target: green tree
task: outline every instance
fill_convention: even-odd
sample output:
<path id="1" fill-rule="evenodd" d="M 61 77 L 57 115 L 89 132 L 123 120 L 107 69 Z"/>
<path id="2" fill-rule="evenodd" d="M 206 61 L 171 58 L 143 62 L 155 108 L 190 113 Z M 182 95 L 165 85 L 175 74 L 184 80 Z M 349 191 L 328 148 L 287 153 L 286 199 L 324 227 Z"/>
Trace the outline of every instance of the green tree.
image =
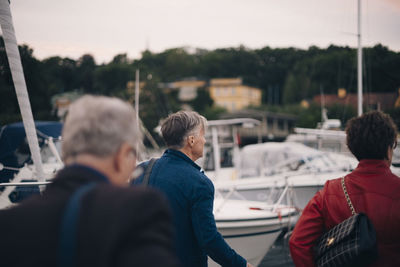
<path id="1" fill-rule="evenodd" d="M 134 70 L 131 65 L 123 63 L 110 63 L 110 64 L 99 66 L 94 72 L 94 93 L 106 95 L 118 95 L 122 92 L 126 90 L 126 86 L 128 81 L 132 80 L 134 76 Z"/>
<path id="2" fill-rule="evenodd" d="M 214 102 L 210 96 L 210 95 L 207 89 L 204 87 L 197 89 L 197 95 L 195 99 L 189 102 L 189 105 L 196 111 L 201 114 L 205 112 L 206 110 L 211 108 L 213 106 Z"/>
<path id="3" fill-rule="evenodd" d="M 86 93 L 95 93 L 94 88 L 94 74 L 97 66 L 95 60 L 93 56 L 89 54 L 85 54 L 78 59 L 77 64 L 77 72 L 78 88 L 82 91 Z"/>
<path id="4" fill-rule="evenodd" d="M 21 120 L 17 99 L 13 84 L 11 73 L 9 66 L 3 39 L 0 35 L 0 60 L 1 64 L 0 69 L 0 124 L 2 125 Z"/>

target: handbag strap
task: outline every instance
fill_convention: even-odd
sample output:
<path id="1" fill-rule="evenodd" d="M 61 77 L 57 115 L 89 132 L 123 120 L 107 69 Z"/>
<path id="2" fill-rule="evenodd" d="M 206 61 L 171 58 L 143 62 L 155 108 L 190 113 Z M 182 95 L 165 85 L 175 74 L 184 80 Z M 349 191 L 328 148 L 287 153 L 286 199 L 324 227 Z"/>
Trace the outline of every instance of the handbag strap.
<path id="1" fill-rule="evenodd" d="M 154 165 L 157 160 L 156 158 L 152 158 L 149 162 L 149 163 L 145 171 L 143 180 L 142 184 L 145 186 L 147 186 L 149 182 L 150 175 Z"/>
<path id="2" fill-rule="evenodd" d="M 83 196 L 95 187 L 96 183 L 95 182 L 91 182 L 80 187 L 75 191 L 69 199 L 66 206 L 62 219 L 61 224 L 59 245 L 58 250 L 58 267 L 71 267 L 76 266 L 76 253 L 77 231 L 77 227 L 78 219 L 80 208 L 80 202 Z"/>
<path id="3" fill-rule="evenodd" d="M 354 215 L 356 214 L 353 204 L 352 206 L 352 203 L 348 194 L 345 183 L 345 177 L 342 177 L 341 179 L 341 183 L 347 202 L 349 207 L 353 216 Z"/>

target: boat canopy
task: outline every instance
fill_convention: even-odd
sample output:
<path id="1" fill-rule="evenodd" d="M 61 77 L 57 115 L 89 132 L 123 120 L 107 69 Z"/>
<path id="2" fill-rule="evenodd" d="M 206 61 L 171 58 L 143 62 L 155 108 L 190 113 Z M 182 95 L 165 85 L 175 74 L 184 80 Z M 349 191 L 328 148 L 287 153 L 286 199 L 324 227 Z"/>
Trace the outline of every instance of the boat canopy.
<path id="1" fill-rule="evenodd" d="M 3 126 L 0 131 L 0 163 L 7 167 L 16 168 L 21 168 L 25 164 L 31 162 L 31 156 L 27 140 L 24 126 L 22 122 L 19 122 Z M 61 122 L 47 121 L 36 121 L 35 125 L 38 137 L 39 145 L 41 147 L 45 146 L 45 142 L 49 137 L 56 138 L 60 138 L 63 124 Z M 0 171 L 0 182 L 5 182 L 12 178 L 16 171 L 4 168 L 4 169 Z"/>

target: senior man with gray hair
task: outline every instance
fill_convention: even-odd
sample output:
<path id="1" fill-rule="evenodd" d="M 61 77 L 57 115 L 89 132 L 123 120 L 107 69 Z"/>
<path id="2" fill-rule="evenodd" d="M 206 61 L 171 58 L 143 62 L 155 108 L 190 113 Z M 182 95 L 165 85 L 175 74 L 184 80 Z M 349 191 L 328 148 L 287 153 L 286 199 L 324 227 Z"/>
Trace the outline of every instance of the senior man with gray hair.
<path id="1" fill-rule="evenodd" d="M 42 196 L 33 197 L 11 209 L 0 211 L 0 250 L 2 266 L 151 266 L 179 266 L 172 243 L 172 227 L 169 211 L 164 199 L 159 193 L 150 189 L 126 187 L 135 167 L 136 157 L 135 149 L 141 141 L 141 135 L 136 126 L 134 110 L 130 105 L 116 98 L 97 96 L 84 96 L 71 105 L 63 129 L 62 157 L 66 166 L 58 172 L 52 184 L 47 187 Z"/>
<path id="2" fill-rule="evenodd" d="M 176 235 L 175 242 L 180 260 L 183 265 L 188 267 L 207 266 L 207 255 L 222 266 L 246 266 L 246 260 L 231 249 L 217 230 L 213 213 L 214 187 L 210 179 L 202 172 L 200 167 L 194 162 L 202 156 L 205 143 L 205 132 L 207 123 L 204 117 L 193 111 L 180 111 L 169 116 L 163 122 L 161 128 L 162 135 L 168 147 L 160 159 L 146 162 L 141 165 L 145 170 L 144 174 L 133 182 L 136 184 L 147 184 L 160 190 L 166 194 L 172 209 Z"/>

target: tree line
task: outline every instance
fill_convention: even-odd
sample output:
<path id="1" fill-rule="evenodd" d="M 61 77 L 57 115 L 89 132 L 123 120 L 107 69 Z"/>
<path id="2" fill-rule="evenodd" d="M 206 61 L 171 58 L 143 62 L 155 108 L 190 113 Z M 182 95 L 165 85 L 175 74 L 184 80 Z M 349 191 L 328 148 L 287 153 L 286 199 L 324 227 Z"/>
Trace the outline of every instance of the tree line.
<path id="1" fill-rule="evenodd" d="M 139 59 L 131 59 L 125 54 L 118 54 L 110 62 L 97 64 L 93 55 L 85 54 L 78 59 L 66 58 L 55 56 L 40 60 L 34 57 L 33 49 L 26 45 L 19 46 L 28 90 L 35 119 L 47 120 L 56 119 L 51 103 L 51 97 L 60 93 L 75 91 L 83 93 L 111 95 L 127 99 L 133 98 L 126 84 L 135 79 L 135 70 L 140 68 L 140 79 L 147 82 L 140 96 L 140 112 L 143 121 L 149 129 L 153 129 L 160 119 L 179 109 L 181 104 L 177 98 L 177 93 L 172 91 L 168 93 L 160 88 L 159 84 L 191 77 L 208 80 L 212 78 L 241 77 L 246 85 L 262 88 L 262 109 L 299 115 L 298 126 L 315 127 L 315 120 L 320 121 L 320 107 L 313 105 L 308 110 L 300 110 L 299 103 L 303 100 L 309 100 L 319 93 L 336 94 L 339 88 L 344 88 L 350 93 L 357 93 L 357 51 L 353 48 L 332 45 L 324 49 L 313 46 L 307 49 L 266 47 L 259 49 L 250 49 L 243 46 L 211 50 L 178 48 L 168 49 L 158 54 L 145 50 Z M 400 87 L 400 53 L 379 44 L 372 47 L 364 48 L 364 92 L 396 92 Z M 0 38 L 0 125 L 20 120 L 19 110 L 6 55 L 3 39 Z M 203 90 L 191 104 L 197 111 L 214 120 L 222 109 L 213 107 L 212 99 Z M 329 117 L 346 120 L 356 112 L 347 107 L 333 107 L 329 112 Z M 389 110 L 394 117 L 400 117 L 400 111 Z M 343 116 L 343 109 L 347 110 L 347 115 Z"/>

